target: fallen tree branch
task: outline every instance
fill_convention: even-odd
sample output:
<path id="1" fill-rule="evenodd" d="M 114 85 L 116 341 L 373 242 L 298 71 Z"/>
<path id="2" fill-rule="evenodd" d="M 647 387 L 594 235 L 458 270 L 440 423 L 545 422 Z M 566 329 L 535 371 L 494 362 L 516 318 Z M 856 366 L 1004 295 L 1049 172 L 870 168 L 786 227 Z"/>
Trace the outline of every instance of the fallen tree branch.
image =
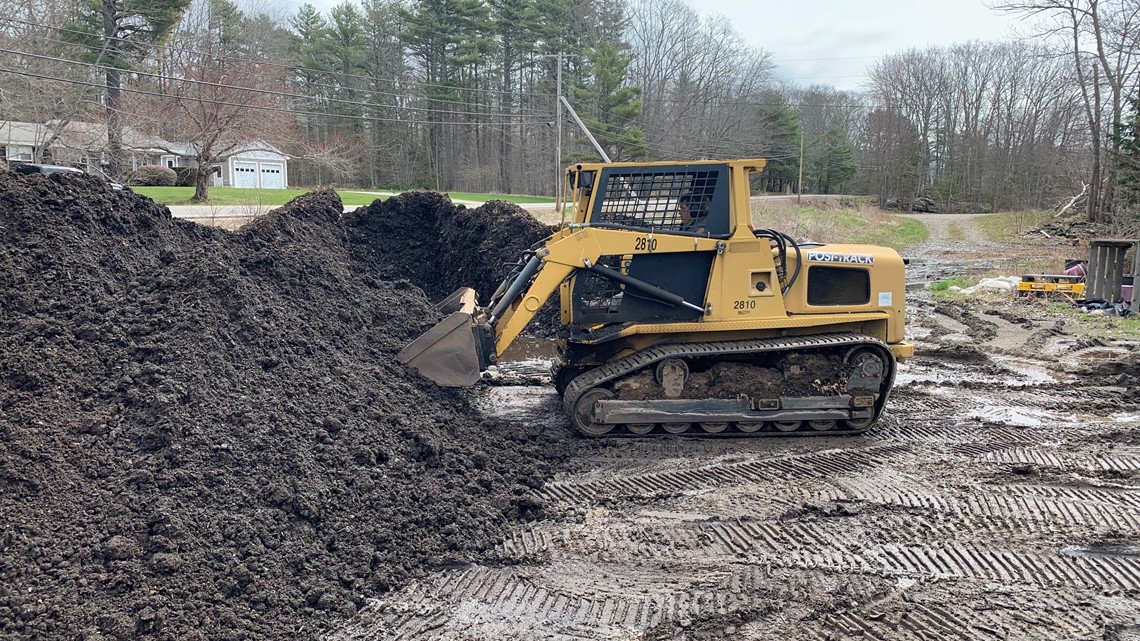
<path id="1" fill-rule="evenodd" d="M 1085 183 L 1082 183 L 1082 189 L 1080 193 L 1075 196 L 1063 207 L 1059 211 L 1056 215 L 1056 217 L 1061 217 L 1080 199 L 1086 194 L 1089 184 Z"/>

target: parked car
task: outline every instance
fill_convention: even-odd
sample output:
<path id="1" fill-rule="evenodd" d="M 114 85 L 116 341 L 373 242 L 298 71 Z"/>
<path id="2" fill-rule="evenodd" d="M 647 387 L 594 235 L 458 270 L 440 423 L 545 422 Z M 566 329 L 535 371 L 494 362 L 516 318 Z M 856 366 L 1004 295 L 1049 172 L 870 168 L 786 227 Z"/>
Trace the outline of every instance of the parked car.
<path id="1" fill-rule="evenodd" d="M 46 175 L 64 173 L 73 173 L 84 174 L 82 170 L 72 167 L 23 162 L 11 162 L 10 169 L 18 173 L 27 174 L 44 174 Z M 123 190 L 123 185 L 113 181 L 108 181 L 109 186 L 113 189 L 118 190 Z"/>

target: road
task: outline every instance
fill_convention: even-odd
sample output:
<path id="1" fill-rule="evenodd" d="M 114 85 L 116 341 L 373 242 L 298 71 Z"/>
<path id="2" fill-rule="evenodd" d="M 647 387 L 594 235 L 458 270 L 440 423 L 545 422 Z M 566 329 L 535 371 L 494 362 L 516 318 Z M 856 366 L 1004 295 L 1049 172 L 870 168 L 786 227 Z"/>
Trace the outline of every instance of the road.
<path id="1" fill-rule="evenodd" d="M 255 217 L 273 209 L 273 206 L 246 205 L 173 205 L 168 207 L 173 217 L 186 219 L 205 224 L 211 224 L 231 228 L 237 227 Z M 553 220 L 555 210 L 552 204 L 522 204 L 523 208 L 533 212 L 541 218 Z M 794 200 L 797 195 L 777 195 L 755 196 L 751 199 L 755 202 Z M 813 195 L 804 197 L 805 202 L 844 198 L 849 196 L 830 195 L 824 196 Z M 469 207 L 479 207 L 484 201 L 452 200 L 457 204 L 462 204 Z M 373 194 L 378 197 L 394 195 L 394 192 L 355 192 L 353 193 Z M 345 212 L 356 210 L 359 205 L 345 205 Z"/>

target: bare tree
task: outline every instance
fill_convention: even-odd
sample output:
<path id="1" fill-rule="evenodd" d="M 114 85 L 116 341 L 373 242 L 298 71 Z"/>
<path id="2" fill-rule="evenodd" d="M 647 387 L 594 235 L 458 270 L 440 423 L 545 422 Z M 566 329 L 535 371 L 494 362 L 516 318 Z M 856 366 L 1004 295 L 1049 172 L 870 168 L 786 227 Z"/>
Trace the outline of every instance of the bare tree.
<path id="1" fill-rule="evenodd" d="M 765 145 L 765 129 L 756 117 L 757 106 L 764 101 L 763 94 L 773 86 L 771 55 L 767 52 L 750 46 L 723 16 L 700 14 L 679 0 L 642 0 L 634 4 L 627 33 L 634 55 L 629 77 L 640 89 L 644 107 L 641 122 L 653 157 L 708 157 L 757 154 Z"/>
<path id="2" fill-rule="evenodd" d="M 1042 19 L 1042 25 L 1037 36 L 1068 53 L 1076 76 L 1091 137 L 1090 188 L 1085 215 L 1092 221 L 1104 221 L 1112 208 L 1115 182 L 1113 164 L 1106 161 L 1106 142 L 1114 159 L 1119 153 L 1119 127 L 1123 120 L 1124 101 L 1135 89 L 1140 71 L 1140 4 L 1133 0 L 1016 0 L 997 4 L 995 8 L 1002 11 Z"/>
<path id="3" fill-rule="evenodd" d="M 887 114 L 895 114 L 913 124 L 917 135 L 916 171 L 905 174 L 915 176 L 916 182 L 904 191 L 887 195 L 891 198 L 911 198 L 921 194 L 935 199 L 945 208 L 977 210 L 1047 205 L 1047 201 L 1081 184 L 1068 168 L 1084 158 L 1083 150 L 1088 140 L 1072 127 L 1077 114 L 1076 85 L 1071 73 L 1042 47 L 1016 43 L 987 43 L 973 42 L 942 49 L 914 50 L 886 57 L 872 68 L 871 84 L 873 101 Z M 862 183 L 901 189 L 901 183 L 879 177 Z M 883 170 L 881 163 L 867 162 L 864 173 Z M 883 117 L 876 119 L 881 134 Z M 878 134 L 876 141 L 892 140 Z"/>
<path id="4" fill-rule="evenodd" d="M 123 147 L 123 82 L 132 66 L 153 56 L 153 46 L 161 43 L 178 21 L 191 0 L 99 0 L 79 5 L 78 17 L 63 33 L 67 39 L 87 48 L 86 60 L 98 64 L 105 78 L 104 98 L 107 123 L 107 171 L 113 177 L 120 177 L 125 169 L 125 153 Z"/>
<path id="5" fill-rule="evenodd" d="M 262 142 L 281 144 L 292 139 L 295 121 L 288 109 L 289 93 L 279 90 L 286 85 L 282 67 L 256 57 L 256 52 L 246 50 L 236 37 L 235 28 L 241 13 L 225 0 L 202 0 L 189 10 L 172 38 L 171 52 L 166 59 L 161 95 L 144 99 L 139 113 L 148 114 L 153 127 L 166 139 L 186 144 L 190 149 L 178 148 L 169 151 L 183 155 L 190 153 L 197 166 L 194 201 L 209 201 L 209 188 L 213 167 L 236 153 Z"/>
<path id="6" fill-rule="evenodd" d="M 98 90 L 89 84 L 95 77 L 88 65 L 74 62 L 87 53 L 87 48 L 63 41 L 56 26 L 68 20 L 70 7 L 62 3 L 45 0 L 0 0 L 0 48 L 3 52 L 0 75 L 0 119 L 28 121 L 37 125 L 53 122 L 55 127 L 39 127 L 33 150 L 33 160 L 38 162 L 51 158 L 49 149 L 56 140 L 66 124 L 97 104 Z"/>

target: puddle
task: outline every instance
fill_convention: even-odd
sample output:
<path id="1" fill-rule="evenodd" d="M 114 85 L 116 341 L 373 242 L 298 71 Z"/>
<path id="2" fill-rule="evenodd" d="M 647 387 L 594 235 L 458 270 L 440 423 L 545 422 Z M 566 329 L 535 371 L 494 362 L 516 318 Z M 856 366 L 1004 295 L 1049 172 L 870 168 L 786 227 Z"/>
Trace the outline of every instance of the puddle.
<path id="1" fill-rule="evenodd" d="M 1063 549 L 1061 553 L 1068 556 L 1100 558 L 1125 557 L 1140 557 L 1140 547 L 1130 544 L 1123 543 L 1119 544 L 1109 544 L 1085 546 L 1070 546 Z"/>
<path id="2" fill-rule="evenodd" d="M 1054 383 L 1059 381 L 1060 379 L 1042 365 L 1025 360 L 995 355 L 991 357 L 994 362 L 1021 376 L 1024 382 L 1029 383 Z"/>
<path id="3" fill-rule="evenodd" d="M 552 387 L 532 386 L 490 386 L 484 388 L 472 401 L 473 406 L 485 416 L 544 425 L 560 425 L 567 421 L 561 406 L 561 398 Z"/>
<path id="4" fill-rule="evenodd" d="M 983 406 L 970 412 L 967 416 L 984 422 L 997 423 L 1018 427 L 1040 427 L 1044 425 L 1044 414 L 1041 410 L 1021 407 L 987 406 Z"/>
<path id="5" fill-rule="evenodd" d="M 897 384 L 930 382 L 936 384 L 956 383 L 965 380 L 975 382 L 991 384 L 995 391 L 1005 388 L 1020 388 L 1065 381 L 1068 377 L 1061 377 L 1048 370 L 1044 364 L 1022 359 L 994 355 L 989 357 L 993 364 L 1006 371 L 990 372 L 980 371 L 980 364 L 953 360 L 956 354 L 935 354 L 900 364 L 896 377 Z"/>
<path id="6" fill-rule="evenodd" d="M 1090 349 L 1074 354 L 1073 358 L 1082 363 L 1105 361 L 1114 360 L 1129 355 L 1131 350 L 1124 348 L 1103 347 Z"/>

